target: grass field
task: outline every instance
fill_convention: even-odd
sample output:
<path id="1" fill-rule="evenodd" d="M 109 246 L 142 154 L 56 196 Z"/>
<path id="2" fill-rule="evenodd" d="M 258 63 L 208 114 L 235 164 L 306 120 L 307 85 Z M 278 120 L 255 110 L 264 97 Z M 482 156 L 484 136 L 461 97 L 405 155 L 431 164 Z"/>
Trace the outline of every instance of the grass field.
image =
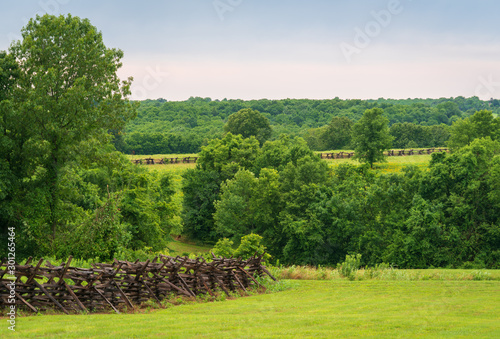
<path id="1" fill-rule="evenodd" d="M 326 338 L 340 337 L 419 338 L 423 337 L 434 338 L 448 337 L 453 338 L 500 338 L 500 281 L 349 281 L 345 280 L 313 281 L 293 281 L 294 288 L 283 292 L 258 295 L 220 302 L 187 304 L 160 310 L 152 310 L 148 313 L 124 314 L 52 315 L 21 317 L 17 319 L 16 332 L 8 337 L 21 338 L 189 338 L 199 337 L 208 338 L 259 338 L 282 337 L 307 338 L 313 337 Z M 0 330 L 0 337 L 7 337 L 7 326 L 4 322 Z"/>
<path id="2" fill-rule="evenodd" d="M 167 247 L 170 253 L 170 255 L 175 256 L 179 255 L 180 256 L 192 254 L 206 253 L 210 251 L 213 247 L 208 245 L 202 245 L 190 243 L 187 242 L 174 240 L 174 241 L 169 242 Z"/>
<path id="3" fill-rule="evenodd" d="M 199 155 L 195 154 L 155 154 L 153 155 L 127 155 L 127 157 L 131 160 L 142 159 L 151 158 L 155 159 L 170 158 L 179 158 L 192 157 L 196 157 Z"/>
<path id="4" fill-rule="evenodd" d="M 432 155 L 424 155 L 400 156 L 387 157 L 387 162 L 374 164 L 374 168 L 383 172 L 400 172 L 405 166 L 412 165 L 424 169 L 428 166 L 431 156 Z M 166 171 L 180 176 L 187 168 L 195 168 L 196 164 L 194 163 L 178 163 L 180 164 L 146 165 L 142 165 L 153 171 Z M 331 167 L 335 167 L 341 164 L 354 164 L 359 165 L 358 161 L 351 159 L 324 159 Z M 127 156 L 131 159 L 142 159 L 150 157 L 156 158 L 181 156 L 197 156 L 192 154 L 190 155 L 155 155 L 147 156 L 143 155 Z"/>

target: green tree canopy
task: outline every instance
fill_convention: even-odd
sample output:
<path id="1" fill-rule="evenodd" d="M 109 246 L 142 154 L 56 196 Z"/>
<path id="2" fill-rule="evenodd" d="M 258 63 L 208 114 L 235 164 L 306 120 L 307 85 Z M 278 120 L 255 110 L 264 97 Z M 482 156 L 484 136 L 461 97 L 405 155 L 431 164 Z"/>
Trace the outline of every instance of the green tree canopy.
<path id="1" fill-rule="evenodd" d="M 361 119 L 353 126 L 352 135 L 352 140 L 355 150 L 355 156 L 360 162 L 364 162 L 370 164 L 370 167 L 373 168 L 373 163 L 380 161 L 386 161 L 383 152 L 391 147 L 393 137 L 389 134 L 388 119 L 383 116 L 384 111 L 379 108 L 375 108 L 366 110 Z"/>
<path id="2" fill-rule="evenodd" d="M 215 208 L 214 203 L 219 197 L 221 184 L 227 180 L 231 180 L 238 171 L 252 167 L 256 158 L 260 153 L 259 143 L 255 137 L 243 139 L 241 135 L 235 135 L 228 133 L 221 139 L 215 139 L 202 148 L 195 169 L 188 169 L 183 175 L 183 210 L 184 232 L 194 238 L 206 241 L 214 241 L 218 239 L 214 227 L 214 218 Z"/>
<path id="3" fill-rule="evenodd" d="M 325 150 L 339 150 L 344 148 L 350 145 L 351 141 L 351 134 L 352 128 L 354 124 L 349 118 L 345 117 L 333 117 L 329 124 L 327 126 L 324 132 L 323 137 L 325 140 Z"/>
<path id="4" fill-rule="evenodd" d="M 0 102 L 6 99 L 11 91 L 13 86 L 19 75 L 19 71 L 17 62 L 13 56 L 3 51 L 0 51 Z"/>
<path id="5" fill-rule="evenodd" d="M 104 144 L 109 141 L 108 129 L 121 129 L 129 119 L 135 116 L 135 109 L 127 99 L 131 79 L 122 82 L 116 74 L 121 65 L 122 51 L 105 47 L 101 33 L 88 20 L 70 16 L 58 16 L 44 15 L 31 19 L 21 32 L 23 40 L 13 43 L 10 49 L 9 69 L 18 69 L 18 76 L 11 95 L 11 108 L 2 111 L 2 138 L 7 140 L 8 150 L 2 154 L 15 178 L 10 198 L 11 214 L 1 216 L 3 225 L 24 225 L 26 233 L 39 235 L 36 241 L 52 243 L 58 232 L 64 232 L 73 212 L 78 210 L 68 203 L 65 178 L 72 172 L 68 166 L 86 160 L 82 149 L 93 143 Z M 1 87 L 14 78 L 2 75 L 6 72 L 2 66 Z M 12 66 L 12 60 L 16 60 L 17 66 Z M 3 55 L 0 59 L 6 60 Z"/>
<path id="6" fill-rule="evenodd" d="M 248 109 L 242 109 L 236 113 L 230 115 L 224 129 L 225 132 L 229 132 L 235 135 L 241 134 L 245 139 L 251 136 L 255 136 L 261 145 L 270 138 L 272 131 L 269 121 L 266 117 L 262 115 L 259 111 L 247 108 Z"/>
<path id="7" fill-rule="evenodd" d="M 448 145 L 452 150 L 456 150 L 469 144 L 475 139 L 489 137 L 495 140 L 500 138 L 500 119 L 494 117 L 492 111 L 486 110 L 480 110 L 473 114 L 471 117 L 455 121 L 451 127 L 450 134 L 450 138 L 448 141 Z"/>

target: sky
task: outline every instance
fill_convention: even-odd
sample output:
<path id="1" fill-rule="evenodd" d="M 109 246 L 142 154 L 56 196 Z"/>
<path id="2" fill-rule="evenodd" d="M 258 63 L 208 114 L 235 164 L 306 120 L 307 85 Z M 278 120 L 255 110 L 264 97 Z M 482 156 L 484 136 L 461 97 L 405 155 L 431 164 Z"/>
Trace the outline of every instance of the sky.
<path id="1" fill-rule="evenodd" d="M 498 22 L 500 2 L 496 0 L 302 0 L 167 0 L 159 1 L 99 0 L 0 0 L 0 50 L 8 50 L 12 41 L 21 39 L 20 31 L 30 18 L 47 13 L 53 15 L 71 15 L 89 19 L 102 33 L 106 47 L 124 50 L 123 67 L 118 71 L 121 78 L 134 77 L 131 99 L 137 100 L 162 98 L 174 101 L 186 100 L 190 97 L 209 97 L 213 99 L 274 99 L 297 98 L 321 99 L 434 98 L 464 96 L 477 96 L 484 100 L 500 97 L 500 26 Z"/>

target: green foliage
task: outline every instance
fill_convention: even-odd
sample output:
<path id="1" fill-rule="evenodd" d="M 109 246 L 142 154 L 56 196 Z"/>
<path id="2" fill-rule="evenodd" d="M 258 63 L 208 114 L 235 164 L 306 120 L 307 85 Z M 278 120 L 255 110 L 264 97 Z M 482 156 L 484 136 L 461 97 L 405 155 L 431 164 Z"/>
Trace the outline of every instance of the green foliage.
<path id="1" fill-rule="evenodd" d="M 248 259 L 255 255 L 264 255 L 264 260 L 267 261 L 271 256 L 266 253 L 266 247 L 260 243 L 263 238 L 257 234 L 252 233 L 242 237 L 240 244 L 236 250 L 234 250 L 233 256 L 237 258 L 241 257 L 243 259 Z"/>
<path id="2" fill-rule="evenodd" d="M 270 278 L 269 276 L 265 275 L 261 276 L 259 276 L 255 278 L 259 285 L 264 287 L 266 293 L 273 293 L 280 292 L 292 289 L 296 287 L 296 283 L 289 281 L 291 280 L 279 280 L 275 281 Z"/>
<path id="3" fill-rule="evenodd" d="M 198 169 L 188 169 L 182 176 L 183 180 L 182 183 L 183 201 L 182 218 L 184 226 L 183 232 L 191 238 L 202 240 L 206 242 L 217 240 L 217 235 L 214 230 L 214 220 L 212 216 L 215 212 L 214 201 L 218 200 L 221 181 L 220 174 L 215 171 L 205 171 Z"/>
<path id="4" fill-rule="evenodd" d="M 216 255 L 227 258 L 232 257 L 241 258 L 246 260 L 255 255 L 260 255 L 264 254 L 264 259 L 265 261 L 269 260 L 271 256 L 266 252 L 266 247 L 260 242 L 264 239 L 257 234 L 252 233 L 242 237 L 239 240 L 240 245 L 235 249 L 233 247 L 233 241 L 226 238 L 222 238 L 218 240 L 211 252 Z"/>
<path id="5" fill-rule="evenodd" d="M 316 194 L 320 186 L 327 181 L 329 169 L 326 163 L 312 153 L 302 138 L 289 139 L 286 135 L 277 140 L 266 142 L 253 163 L 252 170 L 246 169 L 240 169 L 233 178 L 222 184 L 220 196 L 214 204 L 216 210 L 213 215 L 215 222 L 215 231 L 223 236 L 237 238 L 256 232 L 263 235 L 272 255 L 289 262 L 296 260 L 303 262 L 312 261 L 317 252 L 317 244 L 314 239 L 318 239 L 316 220 L 311 220 L 307 211 L 309 202 L 317 200 Z M 308 244 L 304 239 L 311 240 Z"/>
<path id="6" fill-rule="evenodd" d="M 121 66 L 122 51 L 105 47 L 101 33 L 88 20 L 68 15 L 59 17 L 44 15 L 31 19 L 22 31 L 23 40 L 13 43 L 8 54 L 0 52 L 0 234 L 4 234 L 8 227 L 14 227 L 19 241 L 16 250 L 17 257 L 38 256 L 66 257 L 71 254 L 76 258 L 89 259 L 98 257 L 107 261 L 123 251 L 150 248 L 155 251 L 163 250 L 171 232 L 181 233 L 180 208 L 172 199 L 174 192 L 171 176 L 151 173 L 134 165 L 111 145 L 112 133 L 117 137 L 127 121 L 135 116 L 135 105 L 128 101 L 130 79 L 122 82 L 116 74 Z M 1 236 L 0 255 L 4 255 L 6 237 Z"/>
<path id="7" fill-rule="evenodd" d="M 105 261 L 109 261 L 114 258 L 118 248 L 127 246 L 131 236 L 120 223 L 120 215 L 117 198 L 109 196 L 103 207 L 97 209 L 92 217 L 83 221 L 84 222 L 76 227 L 72 237 L 68 237 L 66 246 L 55 256 L 63 258 L 72 255 L 77 258 L 85 259 L 96 258 Z"/>
<path id="8" fill-rule="evenodd" d="M 346 117 L 342 117 L 334 116 L 326 128 L 321 136 L 324 142 L 323 150 L 338 150 L 342 149 L 349 148 L 351 144 L 351 135 L 352 129 L 354 124 L 352 120 Z"/>
<path id="9" fill-rule="evenodd" d="M 230 240 L 226 238 L 222 238 L 217 241 L 217 242 L 213 249 L 212 248 L 212 253 L 216 255 L 216 256 L 220 256 L 226 258 L 234 257 L 233 256 L 234 251 L 233 246 L 233 241 Z"/>
<path id="10" fill-rule="evenodd" d="M 269 123 L 269 120 L 258 111 L 250 109 L 243 109 L 229 116 L 227 123 L 224 126 L 224 131 L 229 132 L 235 135 L 241 135 L 245 138 L 249 138 L 250 136 L 254 136 L 258 140 L 261 145 L 268 139 L 269 139 L 272 133 L 272 129 Z"/>
<path id="11" fill-rule="evenodd" d="M 195 169 L 186 171 L 183 175 L 183 213 L 184 229 L 187 234 L 194 239 L 201 239 L 205 241 L 216 241 L 218 237 L 215 231 L 214 226 L 215 201 L 219 199 L 220 187 L 224 181 L 232 179 L 239 170 L 251 167 L 260 150 L 258 141 L 253 137 L 244 140 L 241 135 L 235 136 L 229 133 L 222 139 L 215 139 L 202 149 Z"/>
<path id="12" fill-rule="evenodd" d="M 152 247 L 155 252 L 164 249 L 171 233 L 179 233 L 181 228 L 180 219 L 176 217 L 179 214 L 178 207 L 173 203 L 171 198 L 174 192 L 172 189 L 171 177 L 167 174 L 149 173 L 141 173 L 130 181 L 128 187 L 123 192 L 120 207 L 123 223 L 132 237 L 129 247 L 135 249 L 139 249 L 148 246 Z"/>
<path id="13" fill-rule="evenodd" d="M 398 148 L 404 148 L 409 149 L 413 148 L 436 147 L 440 147 L 444 146 L 449 137 L 449 127 L 445 124 L 429 126 L 424 126 L 415 124 L 413 123 L 405 122 L 403 123 L 399 123 L 393 124 L 390 128 L 390 133 L 393 138 L 393 147 Z"/>
<path id="14" fill-rule="evenodd" d="M 13 43 L 10 49 L 11 58 L 18 62 L 15 77 L 9 77 L 9 81 L 16 81 L 10 97 L 10 108 L 2 111 L 2 144 L 7 147 L 1 161 L 7 163 L 12 175 L 8 175 L 12 189 L 8 192 L 3 225 L 18 228 L 18 232 L 26 237 L 28 248 L 34 245 L 41 251 L 55 253 L 57 245 L 56 238 L 72 229 L 69 220 L 82 221 L 87 215 L 80 207 L 68 202 L 67 179 L 74 174 L 71 167 L 83 159 L 77 151 L 89 143 L 107 143 L 107 129 L 123 127 L 126 121 L 134 116 L 134 110 L 126 98 L 129 93 L 130 81 L 121 83 L 115 72 L 121 67 L 120 59 L 123 55 L 122 51 L 105 48 L 100 33 L 89 22 L 70 15 L 57 17 L 46 15 L 32 19 L 22 31 L 23 40 Z"/>
<path id="15" fill-rule="evenodd" d="M 220 200 L 215 202 L 215 212 L 213 216 L 215 221 L 215 230 L 224 236 L 237 237 L 241 237 L 249 233 L 258 232 L 264 232 L 273 227 L 276 217 L 276 207 L 279 203 L 280 195 L 278 178 L 279 176 L 276 170 L 266 168 L 262 170 L 259 178 L 256 178 L 254 174 L 247 170 L 240 170 L 233 179 L 229 180 L 222 184 L 221 191 Z"/>
<path id="16" fill-rule="evenodd" d="M 448 142 L 448 147 L 453 150 L 457 150 L 460 148 L 470 144 L 474 139 L 490 137 L 491 139 L 496 140 L 500 138 L 500 119 L 494 117 L 492 111 L 488 110 L 482 110 L 475 113 L 471 116 L 467 118 L 455 121 L 451 127 L 450 134 L 450 138 Z"/>
<path id="17" fill-rule="evenodd" d="M 167 101 L 163 99 L 141 101 L 138 110 L 138 117 L 127 124 L 126 131 L 122 144 L 116 143 L 120 150 L 126 152 L 135 151 L 136 154 L 171 153 L 195 153 L 199 151 L 204 139 L 210 140 L 223 137 L 225 123 L 231 115 L 243 109 L 258 111 L 267 119 L 274 132 L 270 139 L 275 138 L 282 134 L 288 134 L 292 137 L 300 136 L 307 140 L 308 145 L 311 149 L 321 151 L 339 147 L 346 148 L 348 126 L 332 123 L 342 118 L 356 123 L 367 109 L 380 108 L 384 110 L 384 114 L 389 120 L 389 125 L 408 123 L 425 127 L 426 133 L 430 131 L 430 139 L 414 140 L 420 147 L 444 147 L 448 137 L 443 124 L 447 126 L 461 118 L 466 117 L 479 110 L 492 108 L 496 114 L 500 113 L 500 107 L 474 97 L 470 98 L 457 97 L 457 98 L 393 100 L 386 99 L 372 100 L 341 100 L 337 98 L 326 100 L 293 99 L 275 100 L 212 100 L 208 98 L 193 98 L 180 102 Z M 403 147 L 413 140 L 408 140 L 404 143 Z M 342 120 L 351 125 L 347 120 Z M 425 145 L 420 144 L 425 141 Z"/>
<path id="18" fill-rule="evenodd" d="M 355 158 L 362 162 L 368 163 L 372 169 L 373 167 L 373 163 L 386 160 L 385 159 L 383 152 L 391 147 L 392 143 L 392 138 L 389 133 L 388 123 L 389 123 L 388 119 L 383 116 L 383 110 L 381 109 L 375 108 L 370 110 L 366 110 L 362 117 L 353 127 L 352 140 L 355 151 Z"/>
<path id="19" fill-rule="evenodd" d="M 205 171 L 214 171 L 221 175 L 221 180 L 226 180 L 231 178 L 237 173 L 240 168 L 252 168 L 255 160 L 259 155 L 260 151 L 259 143 L 255 137 L 244 138 L 240 135 L 235 135 L 228 133 L 221 139 L 212 140 L 208 145 L 203 147 L 197 162 L 197 169 Z"/>
<path id="20" fill-rule="evenodd" d="M 361 265 L 361 259 L 362 255 L 361 254 L 358 254 L 354 255 L 346 255 L 345 261 L 341 263 L 338 264 L 337 267 L 339 271 L 342 276 L 349 279 L 350 280 L 355 280 L 356 274 Z"/>
<path id="21" fill-rule="evenodd" d="M 0 51 L 0 103 L 8 98 L 12 91 L 15 83 L 20 75 L 19 70 L 19 66 L 14 57 L 14 56 L 3 51 Z"/>
<path id="22" fill-rule="evenodd" d="M 160 133 L 159 132 L 151 133 L 134 132 L 126 135 L 121 140 L 121 144 L 117 145 L 117 141 L 115 140 L 115 147 L 122 152 L 130 154 L 144 154 L 148 155 L 157 154 L 170 154 L 179 153 L 186 154 L 198 152 L 203 142 L 203 138 L 198 134 L 186 131 L 187 132 L 180 135 Z"/>

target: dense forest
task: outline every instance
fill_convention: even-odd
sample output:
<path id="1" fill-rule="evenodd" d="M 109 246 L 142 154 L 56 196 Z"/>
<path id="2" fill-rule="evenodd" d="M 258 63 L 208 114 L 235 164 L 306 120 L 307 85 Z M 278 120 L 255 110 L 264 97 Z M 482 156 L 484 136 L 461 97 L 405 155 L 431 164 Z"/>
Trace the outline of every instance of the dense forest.
<path id="1" fill-rule="evenodd" d="M 362 254 L 364 264 L 373 265 L 383 262 L 406 268 L 447 267 L 499 267 L 500 251 L 500 142 L 500 119 L 494 118 L 490 111 L 479 111 L 463 122 L 464 128 L 456 126 L 452 129 L 453 153 L 434 153 L 428 169 L 407 166 L 402 173 L 386 173 L 372 169 L 367 165 L 341 165 L 331 169 L 310 150 L 302 138 L 283 135 L 277 140 L 267 142 L 261 147 L 256 139 L 227 134 L 221 139 L 214 140 L 202 149 L 196 169 L 188 170 L 183 177 L 184 204 L 183 209 L 184 232 L 195 238 L 215 241 L 222 236 L 237 241 L 239 237 L 252 233 L 262 234 L 265 244 L 275 260 L 288 264 L 328 265 L 339 262 L 348 254 Z"/>
<path id="2" fill-rule="evenodd" d="M 123 131 L 116 133 L 115 144 L 117 148 L 125 153 L 145 154 L 196 153 L 211 139 L 220 138 L 224 132 L 223 127 L 231 114 L 247 108 L 258 111 L 268 118 L 273 130 L 271 140 L 275 140 L 282 134 L 304 137 L 311 149 L 318 151 L 349 148 L 349 136 L 341 136 L 349 131 L 349 127 L 361 118 L 366 109 L 381 108 L 388 119 L 394 139 L 393 148 L 436 147 L 444 146 L 449 137 L 449 126 L 458 119 L 471 116 L 474 112 L 484 109 L 492 110 L 497 115 L 500 111 L 500 104 L 498 100 L 482 101 L 476 97 L 468 98 L 415 99 L 397 100 L 382 99 L 374 100 L 342 100 L 338 98 L 327 100 L 292 99 L 278 100 L 214 100 L 196 97 L 182 102 L 173 102 L 162 99 L 141 101 L 137 111 L 137 117 L 128 123 Z"/>
<path id="3" fill-rule="evenodd" d="M 248 101 L 193 98 L 185 102 L 149 100 L 138 103 L 129 100 L 131 80 L 122 81 L 116 76 L 124 52 L 104 46 L 101 34 L 89 21 L 75 17 L 45 15 L 31 20 L 22 31 L 23 40 L 13 43 L 9 51 L 0 53 L 0 257 L 15 248 L 16 261 L 30 256 L 108 260 L 118 257 L 132 259 L 164 250 L 172 235 L 185 234 L 196 240 L 214 244 L 233 241 L 237 245 L 242 237 L 255 233 L 271 255 L 271 262 L 290 264 L 334 265 L 350 254 L 361 254 L 364 266 L 383 262 L 405 268 L 444 267 L 500 267 L 500 124 L 498 101 L 483 102 L 474 97 L 433 100 L 266 100 Z M 141 153 L 200 152 L 196 168 L 186 170 L 182 176 L 182 206 L 173 199 L 177 188 L 174 176 L 133 165 L 121 151 Z M 449 146 L 451 153 L 434 153 L 428 168 L 407 167 L 400 173 L 384 173 L 374 166 L 383 150 L 391 147 Z M 314 149 L 353 148 L 361 164 L 332 167 L 313 153 Z"/>

